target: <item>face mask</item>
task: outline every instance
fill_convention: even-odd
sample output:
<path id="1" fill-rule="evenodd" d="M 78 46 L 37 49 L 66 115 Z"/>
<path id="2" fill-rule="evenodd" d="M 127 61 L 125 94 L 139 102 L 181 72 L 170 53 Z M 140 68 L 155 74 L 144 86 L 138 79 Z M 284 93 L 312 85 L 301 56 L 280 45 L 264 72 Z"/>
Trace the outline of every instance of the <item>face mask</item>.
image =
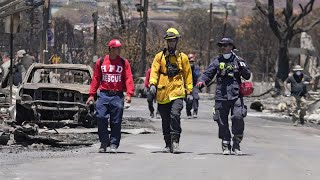
<path id="1" fill-rule="evenodd" d="M 293 75 L 293 76 L 297 83 L 299 83 L 303 80 L 302 79 L 303 76 L 301 71 L 296 71 Z"/>
<path id="2" fill-rule="evenodd" d="M 229 59 L 230 58 L 232 54 L 230 53 L 226 54 L 223 54 L 224 59 Z"/>
<path id="3" fill-rule="evenodd" d="M 302 72 L 301 71 L 297 71 L 294 73 L 298 76 L 301 76 Z"/>

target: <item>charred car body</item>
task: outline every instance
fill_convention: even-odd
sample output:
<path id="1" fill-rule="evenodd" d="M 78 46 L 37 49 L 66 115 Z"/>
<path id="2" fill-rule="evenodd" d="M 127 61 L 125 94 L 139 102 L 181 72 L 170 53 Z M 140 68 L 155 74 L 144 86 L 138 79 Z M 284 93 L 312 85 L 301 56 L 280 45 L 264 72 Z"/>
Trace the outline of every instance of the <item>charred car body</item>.
<path id="1" fill-rule="evenodd" d="M 16 99 L 16 120 L 19 124 L 25 121 L 34 122 L 41 124 L 48 124 L 52 123 L 56 124 L 60 123 L 64 125 L 69 124 L 79 125 L 80 124 L 90 126 L 94 125 L 93 119 L 94 107 L 86 105 L 86 101 L 87 99 L 93 72 L 91 66 L 76 64 L 44 64 L 36 63 L 31 65 L 25 75 L 22 83 L 19 87 Z"/>

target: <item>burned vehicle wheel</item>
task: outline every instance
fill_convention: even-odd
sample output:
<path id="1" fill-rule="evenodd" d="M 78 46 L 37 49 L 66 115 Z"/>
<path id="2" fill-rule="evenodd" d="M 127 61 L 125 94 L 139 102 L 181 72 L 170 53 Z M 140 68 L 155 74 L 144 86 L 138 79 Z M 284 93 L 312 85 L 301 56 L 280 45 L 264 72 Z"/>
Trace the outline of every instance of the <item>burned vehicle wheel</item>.
<path id="1" fill-rule="evenodd" d="M 86 102 L 89 96 L 88 95 L 93 72 L 90 66 L 78 64 L 45 64 L 35 63 L 29 67 L 29 68 L 18 91 L 17 98 L 17 110 L 16 121 L 20 123 L 27 121 L 48 125 L 52 123 L 54 127 L 60 127 L 65 125 L 74 126 L 82 125 L 85 126 L 94 126 L 94 118 L 91 118 L 91 111 Z"/>

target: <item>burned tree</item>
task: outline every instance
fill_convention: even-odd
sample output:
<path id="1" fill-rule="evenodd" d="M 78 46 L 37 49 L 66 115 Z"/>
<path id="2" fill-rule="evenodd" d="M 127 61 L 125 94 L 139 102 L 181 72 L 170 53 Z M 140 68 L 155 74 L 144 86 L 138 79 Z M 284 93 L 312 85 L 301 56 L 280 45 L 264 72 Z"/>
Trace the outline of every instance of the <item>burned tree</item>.
<path id="1" fill-rule="evenodd" d="M 290 43 L 294 36 L 303 32 L 306 32 L 310 30 L 316 25 L 320 23 L 320 19 L 319 17 L 311 23 L 302 27 L 298 27 L 298 23 L 313 10 L 313 7 L 315 0 L 311 0 L 304 6 L 301 4 L 299 4 L 300 8 L 300 13 L 295 14 L 293 11 L 293 0 L 286 0 L 286 6 L 282 12 L 283 18 L 276 19 L 275 13 L 274 0 L 268 0 L 268 5 L 266 6 L 262 4 L 259 0 L 255 0 L 256 6 L 260 11 L 264 15 L 268 18 L 269 24 L 270 27 L 277 38 L 279 42 L 278 57 L 278 62 L 276 78 L 276 89 L 280 91 L 280 85 L 288 76 L 289 70 L 289 66 L 288 47 Z"/>

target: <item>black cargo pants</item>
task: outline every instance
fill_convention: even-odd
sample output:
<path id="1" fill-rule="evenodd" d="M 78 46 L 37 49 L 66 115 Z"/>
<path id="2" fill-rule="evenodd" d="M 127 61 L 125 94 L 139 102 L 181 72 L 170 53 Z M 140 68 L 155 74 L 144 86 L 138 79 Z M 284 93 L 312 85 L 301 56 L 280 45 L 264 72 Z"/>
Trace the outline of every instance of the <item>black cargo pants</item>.
<path id="1" fill-rule="evenodd" d="M 181 131 L 181 125 L 180 118 L 181 112 L 183 108 L 183 100 L 184 99 L 180 98 L 174 100 L 169 103 L 165 104 L 158 104 L 158 108 L 160 115 L 162 119 L 162 128 L 165 142 L 168 147 L 171 143 L 171 136 L 172 134 L 172 139 L 177 142 L 179 142 Z"/>
<path id="2" fill-rule="evenodd" d="M 239 143 L 241 142 L 243 138 L 244 126 L 244 117 L 246 116 L 247 112 L 247 108 L 244 104 L 242 98 L 237 98 L 239 99 L 231 100 L 216 100 L 215 103 L 215 108 L 214 119 L 217 123 L 219 127 L 219 138 L 226 141 L 230 141 L 231 139 L 231 133 L 230 133 L 228 120 L 229 112 L 231 111 L 232 130 L 233 138 L 233 142 Z"/>

